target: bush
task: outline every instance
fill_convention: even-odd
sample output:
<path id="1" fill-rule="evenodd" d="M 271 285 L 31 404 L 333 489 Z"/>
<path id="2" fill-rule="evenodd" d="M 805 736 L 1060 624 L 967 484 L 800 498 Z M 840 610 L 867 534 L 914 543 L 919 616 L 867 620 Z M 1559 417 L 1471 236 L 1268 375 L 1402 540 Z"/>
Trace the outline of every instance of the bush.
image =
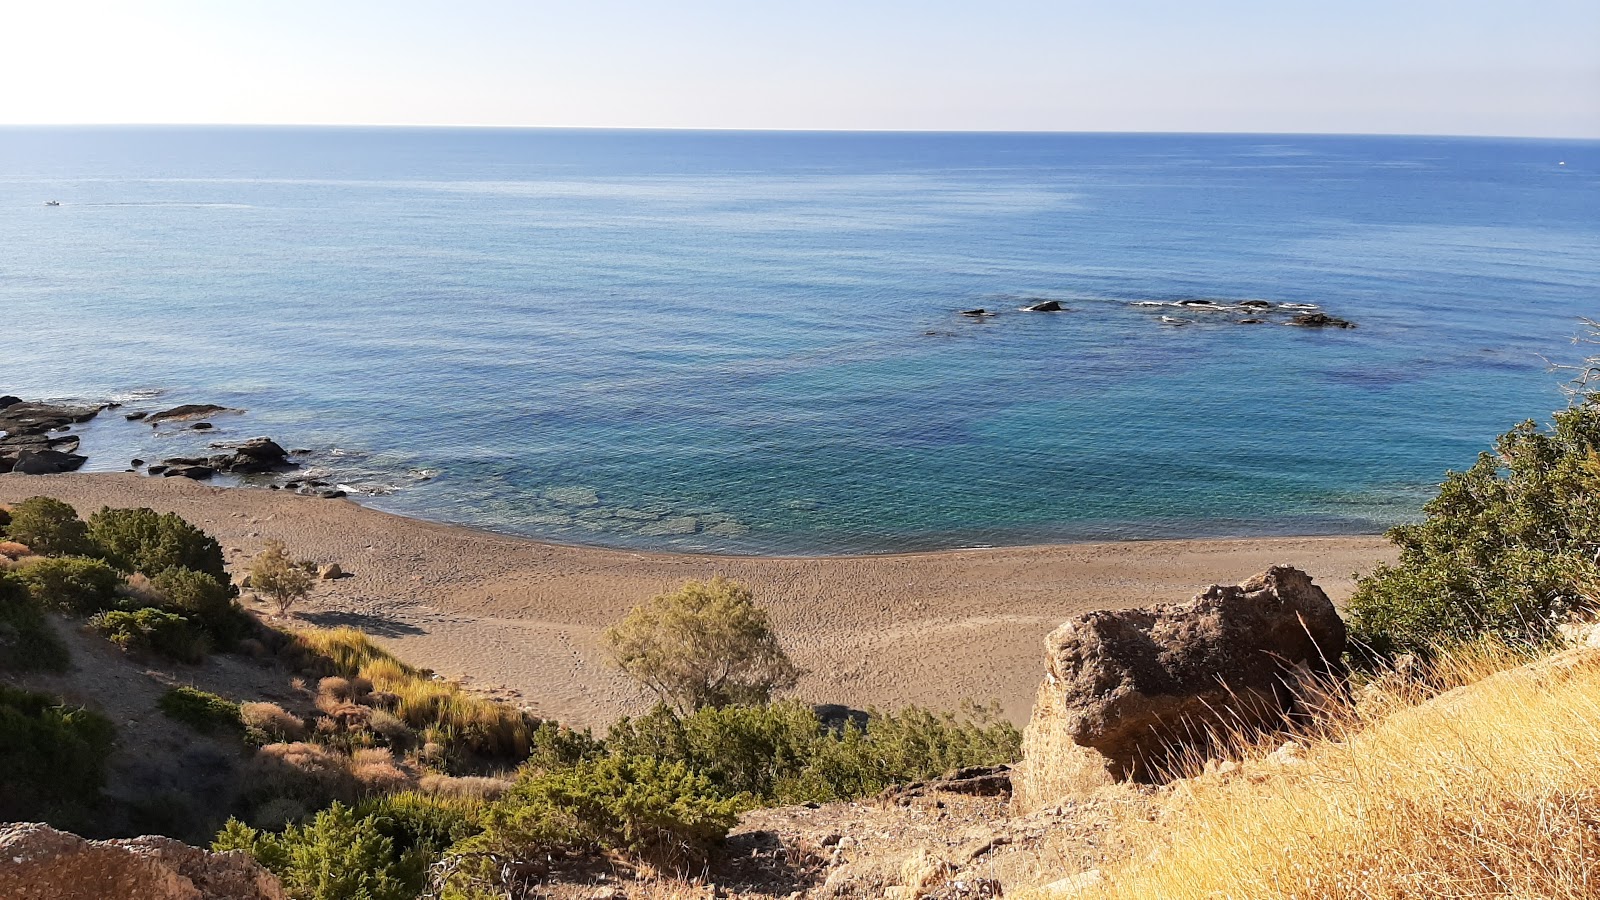
<path id="1" fill-rule="evenodd" d="M 102 613 L 91 619 L 89 624 L 107 638 L 125 650 L 159 655 L 179 662 L 198 663 L 204 660 L 207 649 L 206 637 L 183 616 L 151 608 L 144 608 L 133 611 L 114 610 Z"/>
<path id="2" fill-rule="evenodd" d="M 0 571 L 0 670 L 23 671 L 35 670 L 66 671 L 70 662 L 67 649 L 50 627 L 42 609 L 23 582 L 6 572 Z"/>
<path id="3" fill-rule="evenodd" d="M 178 686 L 168 690 L 157 703 L 161 711 L 171 718 L 206 733 L 238 730 L 243 728 L 240 705 L 217 695 L 187 686 Z"/>
<path id="4" fill-rule="evenodd" d="M 89 539 L 87 525 L 80 519 L 72 506 L 52 498 L 35 496 L 15 504 L 10 511 L 11 520 L 5 531 L 11 540 L 25 544 L 38 554 L 52 556 L 66 555 L 77 556 L 92 556 L 96 552 L 93 542 Z"/>
<path id="5" fill-rule="evenodd" d="M 239 710 L 240 719 L 247 731 L 261 743 L 302 740 L 306 734 L 306 727 L 303 721 L 276 704 L 267 702 L 242 703 Z"/>
<path id="6" fill-rule="evenodd" d="M 1360 579 L 1347 608 L 1353 638 L 1372 653 L 1431 652 L 1437 645 L 1467 641 L 1484 634 L 1514 641 L 1541 641 L 1573 614 L 1594 611 L 1600 592 L 1596 555 L 1600 548 L 1600 433 L 1600 397 L 1589 393 L 1574 406 L 1555 415 L 1553 430 L 1541 431 L 1529 420 L 1499 438 L 1494 454 L 1484 453 L 1469 471 L 1449 473 L 1437 496 L 1424 507 L 1425 521 L 1391 529 L 1387 537 L 1400 548 L 1399 560 Z"/>
<path id="7" fill-rule="evenodd" d="M 65 706 L 56 698 L 0 685 L 0 780 L 0 820 L 55 820 L 63 810 L 94 803 L 104 782 L 104 764 L 112 746 L 115 730 L 107 718 L 87 710 Z"/>
<path id="8" fill-rule="evenodd" d="M 253 559 L 249 568 L 252 589 L 272 600 L 278 606 L 278 616 L 286 616 L 293 605 L 310 593 L 313 582 L 312 576 L 304 564 L 293 559 L 282 542 L 269 539 L 264 550 Z"/>
<path id="9" fill-rule="evenodd" d="M 91 614 L 113 607 L 117 601 L 117 589 L 123 582 L 122 574 L 98 559 L 66 557 L 30 559 L 12 570 L 28 587 L 35 600 L 46 607 L 79 614 Z"/>
<path id="10" fill-rule="evenodd" d="M 865 727 L 853 722 L 838 730 L 826 727 L 811 708 L 794 701 L 765 706 L 706 709 L 681 719 L 664 706 L 636 720 L 624 719 L 613 726 L 605 744 L 609 752 L 683 763 L 705 774 L 725 797 L 746 794 L 760 804 L 851 799 L 874 794 L 891 785 L 936 777 L 956 768 L 1014 762 L 1020 755 L 1021 734 L 1014 726 L 995 717 L 992 710 L 972 708 L 963 716 L 911 708 L 892 714 L 869 714 Z"/>
<path id="11" fill-rule="evenodd" d="M 720 577 L 704 583 L 691 581 L 674 593 L 660 595 L 631 611 L 622 622 L 604 632 L 614 663 L 680 712 L 691 712 L 705 707 L 765 703 L 774 691 L 792 687 L 800 674 L 773 635 L 766 612 L 755 604 L 752 593 L 736 583 Z"/>
<path id="12" fill-rule="evenodd" d="M 412 900 L 422 891 L 425 874 L 425 858 L 418 852 L 397 852 L 394 842 L 382 833 L 374 817 L 358 817 L 350 808 L 336 803 L 305 826 L 290 825 L 281 835 L 258 831 L 236 820 L 229 820 L 211 846 L 214 851 L 242 850 L 249 853 L 266 868 L 278 875 L 289 895 L 297 900 Z"/>
<path id="13" fill-rule="evenodd" d="M 402 853 L 417 850 L 436 856 L 455 844 L 477 835 L 483 830 L 479 820 L 485 807 L 484 801 L 458 795 L 441 796 L 407 791 L 366 801 L 357 808 L 357 815 L 373 820 L 379 832 L 391 840 L 396 850 Z"/>
<path id="14" fill-rule="evenodd" d="M 140 572 L 152 579 L 171 568 L 187 569 L 204 574 L 225 587 L 228 581 L 222 550 L 217 541 L 175 514 L 159 514 L 148 508 L 116 509 L 104 507 L 88 519 L 87 534 L 108 560 L 127 572 Z"/>
<path id="15" fill-rule="evenodd" d="M 490 858 L 531 859 L 553 853 L 616 850 L 679 869 L 702 860 L 736 822 L 739 801 L 722 797 L 708 779 L 681 763 L 664 763 L 652 758 L 613 756 L 581 762 L 571 768 L 554 772 L 527 771 L 510 792 L 490 806 L 483 816 L 483 834 L 461 844 L 462 875 L 498 886 L 498 871 L 483 863 Z"/>
<path id="16" fill-rule="evenodd" d="M 184 616 L 205 630 L 217 647 L 232 648 L 253 630 L 254 624 L 248 615 L 234 600 L 235 592 L 232 586 L 218 581 L 206 574 L 192 569 L 172 567 L 162 571 L 152 580 L 152 586 L 162 597 L 162 605 L 169 610 Z"/>

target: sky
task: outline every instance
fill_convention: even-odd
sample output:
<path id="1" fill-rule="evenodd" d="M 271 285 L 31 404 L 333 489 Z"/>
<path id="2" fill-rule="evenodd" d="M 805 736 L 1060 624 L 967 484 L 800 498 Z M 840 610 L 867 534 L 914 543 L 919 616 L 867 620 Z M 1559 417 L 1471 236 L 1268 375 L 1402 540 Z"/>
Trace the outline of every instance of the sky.
<path id="1" fill-rule="evenodd" d="M 316 0 L 0 0 L 0 124 L 189 123 L 798 129 L 1377 133 L 1600 137 L 1600 0 L 1059 0 L 1055 2 L 922 0 L 634 0 L 448 0 Z"/>

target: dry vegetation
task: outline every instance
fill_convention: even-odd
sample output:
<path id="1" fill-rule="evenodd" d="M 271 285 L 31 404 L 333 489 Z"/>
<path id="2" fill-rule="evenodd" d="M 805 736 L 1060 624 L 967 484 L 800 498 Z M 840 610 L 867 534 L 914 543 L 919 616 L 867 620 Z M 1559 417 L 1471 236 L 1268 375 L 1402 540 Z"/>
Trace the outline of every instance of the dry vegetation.
<path id="1" fill-rule="evenodd" d="M 1440 659 L 1424 679 L 1392 677 L 1366 685 L 1319 736 L 1176 782 L 1161 800 L 1125 825 L 1128 860 L 1106 867 L 1099 885 L 1081 896 L 1103 898 L 1397 898 L 1456 897 L 1575 898 L 1600 895 L 1600 659 L 1600 650 L 1583 648 L 1526 663 L 1528 655 L 1489 644 Z"/>

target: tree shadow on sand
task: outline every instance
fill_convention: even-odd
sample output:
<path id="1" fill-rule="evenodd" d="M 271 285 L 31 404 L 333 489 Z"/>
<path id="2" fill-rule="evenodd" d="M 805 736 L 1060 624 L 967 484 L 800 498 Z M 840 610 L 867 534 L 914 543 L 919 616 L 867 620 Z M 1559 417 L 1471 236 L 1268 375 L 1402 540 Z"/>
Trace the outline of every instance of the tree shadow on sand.
<path id="1" fill-rule="evenodd" d="M 347 611 L 316 611 L 297 613 L 296 618 L 308 624 L 322 628 L 351 627 L 371 635 L 383 637 L 400 637 L 427 634 L 426 629 L 391 618 Z"/>

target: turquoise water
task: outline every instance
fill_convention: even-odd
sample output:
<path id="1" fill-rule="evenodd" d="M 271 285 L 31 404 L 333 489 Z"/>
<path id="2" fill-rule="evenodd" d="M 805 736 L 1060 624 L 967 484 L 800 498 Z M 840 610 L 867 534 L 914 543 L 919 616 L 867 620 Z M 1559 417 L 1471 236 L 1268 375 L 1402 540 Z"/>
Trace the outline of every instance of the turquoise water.
<path id="1" fill-rule="evenodd" d="M 1600 315 L 1600 142 L 1294 136 L 849 134 L 322 129 L 0 128 L 0 394 L 128 399 L 133 409 L 194 400 L 247 407 L 247 416 L 216 419 L 221 438 L 266 434 L 313 451 L 312 465 L 382 509 L 546 538 L 621 546 L 738 552 L 835 553 L 1098 538 L 1365 532 L 1414 516 L 1445 468 L 1467 466 L 1500 430 L 1563 403 L 1545 359 L 1573 360 L 1578 315 Z M 1191 298 L 1307 303 L 1360 324 L 1352 331 L 1230 324 L 1243 314 L 1136 304 Z M 88 431 L 92 469 L 178 454 L 201 440 L 108 419 Z M 1019 313 L 1032 298 L 1061 299 L 1067 313 Z M 968 321 L 956 312 L 981 305 L 1001 315 Z"/>

